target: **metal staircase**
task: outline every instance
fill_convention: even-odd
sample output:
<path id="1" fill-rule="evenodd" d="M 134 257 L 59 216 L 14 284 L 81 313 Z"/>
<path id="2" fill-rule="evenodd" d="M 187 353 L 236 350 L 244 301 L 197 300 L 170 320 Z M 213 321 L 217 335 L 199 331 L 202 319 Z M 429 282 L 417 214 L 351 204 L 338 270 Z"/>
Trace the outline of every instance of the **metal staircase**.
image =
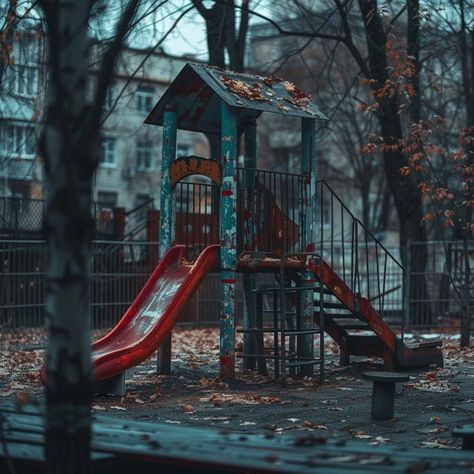
<path id="1" fill-rule="evenodd" d="M 265 255 L 260 252 L 244 252 L 241 261 L 255 272 L 272 271 L 278 276 L 279 286 L 257 289 L 257 315 L 253 327 L 240 330 L 245 334 L 251 334 L 254 341 L 253 350 L 241 357 L 258 359 L 260 372 L 266 373 L 265 359 L 274 359 L 275 374 L 284 384 L 287 375 L 310 375 L 312 371 L 305 370 L 305 366 L 320 365 L 320 379 L 324 380 L 324 332 L 340 345 L 340 364 L 349 364 L 351 355 L 383 357 L 385 370 L 404 369 L 432 364 L 443 365 L 442 355 L 437 341 L 409 348 L 404 344 L 405 292 L 406 281 L 404 268 L 398 260 L 352 213 L 327 183 L 321 180 L 317 184 L 317 214 L 309 217 L 317 225 L 313 227 L 315 248 L 306 248 L 304 252 L 294 252 L 288 247 L 278 256 L 269 252 Z M 309 297 L 314 308 L 312 324 L 300 316 L 301 300 Z M 263 347 L 263 336 L 266 332 L 273 333 L 273 348 Z M 261 301 L 264 295 L 271 295 L 272 308 L 264 310 Z M 319 357 L 313 356 L 314 334 L 319 336 Z M 265 311 L 273 313 L 273 324 L 263 325 Z M 307 280 L 305 285 L 300 285 L 304 274 Z M 308 337 L 312 347 L 308 350 Z M 290 214 L 285 208 L 282 213 Z"/>

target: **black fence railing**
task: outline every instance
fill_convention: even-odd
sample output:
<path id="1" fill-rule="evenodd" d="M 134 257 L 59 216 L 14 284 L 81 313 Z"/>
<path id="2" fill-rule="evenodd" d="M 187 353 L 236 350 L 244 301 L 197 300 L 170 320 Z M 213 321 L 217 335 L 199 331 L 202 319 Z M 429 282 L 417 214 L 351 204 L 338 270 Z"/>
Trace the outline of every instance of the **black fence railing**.
<path id="1" fill-rule="evenodd" d="M 316 246 L 316 250 L 344 281 L 355 295 L 360 295 L 367 298 L 382 317 L 390 318 L 399 324 L 405 325 L 405 296 L 406 276 L 404 268 L 400 262 L 352 213 L 325 181 L 319 180 L 316 187 L 317 204 L 313 230 Z M 392 303 L 388 308 L 385 301 L 392 301 L 395 293 L 399 302 L 399 307 L 394 307 Z"/>
<path id="2" fill-rule="evenodd" d="M 154 198 L 151 197 L 134 208 L 125 212 L 125 224 L 123 240 L 147 240 L 147 236 L 146 232 L 148 221 L 148 212 L 154 208 Z"/>
<path id="3" fill-rule="evenodd" d="M 219 231 L 218 227 L 219 219 L 219 196 L 220 188 L 213 184 L 182 181 L 176 184 L 175 195 L 175 242 L 186 246 L 188 259 L 192 260 L 208 245 L 219 243 Z"/>
<path id="4" fill-rule="evenodd" d="M 302 251 L 304 246 L 303 237 L 303 230 L 308 194 L 308 186 L 306 177 L 298 174 L 251 169 L 237 168 L 238 196 L 238 228 L 242 230 L 239 236 L 238 246 L 240 251 L 259 251 L 276 256 L 280 256 L 291 251 Z"/>
<path id="5" fill-rule="evenodd" d="M 91 269 L 90 292 L 91 327 L 96 329 L 114 327 L 141 289 L 156 265 L 156 242 L 125 242 L 93 241 L 91 249 Z M 26 241 L 0 240 L 0 328 L 11 330 L 26 328 L 44 327 L 45 316 L 46 245 L 44 241 L 32 240 Z M 213 324 L 219 321 L 219 297 L 217 292 L 219 275 L 209 274 L 180 317 L 180 323 Z"/>

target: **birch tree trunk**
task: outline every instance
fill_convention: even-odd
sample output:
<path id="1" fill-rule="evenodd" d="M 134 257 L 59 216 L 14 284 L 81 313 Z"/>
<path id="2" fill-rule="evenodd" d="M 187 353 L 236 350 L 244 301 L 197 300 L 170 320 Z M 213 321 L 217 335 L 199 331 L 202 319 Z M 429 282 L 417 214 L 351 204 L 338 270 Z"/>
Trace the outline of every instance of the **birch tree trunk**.
<path id="1" fill-rule="evenodd" d="M 89 306 L 88 302 L 89 248 L 93 230 L 93 223 L 90 210 L 92 177 L 97 157 L 87 134 L 88 111 L 86 105 L 87 28 L 90 11 L 89 2 L 60 0 L 56 2 L 41 1 L 46 18 L 49 42 L 49 87 L 47 97 L 46 121 L 41 141 L 41 151 L 45 161 L 46 208 L 45 225 L 49 263 L 46 302 L 46 316 L 48 339 L 47 368 L 47 388 L 46 453 L 49 474 L 89 473 L 91 377 Z"/>

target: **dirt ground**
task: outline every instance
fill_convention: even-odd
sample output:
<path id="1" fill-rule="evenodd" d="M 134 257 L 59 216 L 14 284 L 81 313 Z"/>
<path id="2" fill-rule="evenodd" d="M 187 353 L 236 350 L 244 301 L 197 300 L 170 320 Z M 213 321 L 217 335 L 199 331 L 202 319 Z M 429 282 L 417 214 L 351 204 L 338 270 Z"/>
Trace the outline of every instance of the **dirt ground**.
<path id="1" fill-rule="evenodd" d="M 451 438 L 451 431 L 458 424 L 474 423 L 474 348 L 460 350 L 457 337 L 442 334 L 445 365 L 442 369 L 433 367 L 408 373 L 411 381 L 398 385 L 396 398 L 395 419 L 376 423 L 370 419 L 371 383 L 362 376 L 363 371 L 380 369 L 381 360 L 357 358 L 350 367 L 338 368 L 338 348 L 331 340 L 327 342 L 326 382 L 321 385 L 317 378 L 291 379 L 285 388 L 271 376 L 263 377 L 251 372 L 242 372 L 240 360 L 236 381 L 229 385 L 218 379 L 218 329 L 179 329 L 173 333 L 173 352 L 172 375 L 162 376 L 155 373 L 156 360 L 150 359 L 127 373 L 127 397 L 107 397 L 93 398 L 92 412 L 142 420 L 151 420 L 165 423 L 219 428 L 231 431 L 290 436 L 300 436 L 302 432 L 312 431 L 318 436 L 343 439 L 358 439 L 371 444 L 396 444 L 402 446 L 447 449 L 460 449 L 460 441 Z M 44 345 L 43 332 L 28 331 L 3 336 L 0 355 L 0 399 L 44 400 L 44 390 L 38 379 L 38 371 L 43 361 L 44 351 L 38 348 Z"/>

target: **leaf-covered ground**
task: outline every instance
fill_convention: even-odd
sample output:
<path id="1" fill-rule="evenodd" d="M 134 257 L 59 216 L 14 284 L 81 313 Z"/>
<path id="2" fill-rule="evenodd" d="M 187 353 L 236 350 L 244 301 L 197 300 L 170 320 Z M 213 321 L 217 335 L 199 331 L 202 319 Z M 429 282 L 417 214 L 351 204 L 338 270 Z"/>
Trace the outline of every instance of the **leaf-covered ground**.
<path id="1" fill-rule="evenodd" d="M 410 381 L 398 387 L 396 401 L 396 419 L 383 422 L 373 422 L 370 418 L 371 383 L 362 377 L 362 371 L 381 369 L 379 359 L 357 359 L 350 367 L 338 368 L 338 347 L 328 339 L 326 344 L 327 364 L 327 380 L 322 386 L 317 378 L 289 379 L 287 386 L 283 387 L 273 379 L 271 367 L 267 378 L 252 372 L 243 372 L 239 361 L 237 380 L 230 385 L 218 379 L 218 329 L 178 329 L 173 332 L 173 374 L 168 376 L 157 375 L 155 371 L 156 360 L 150 359 L 127 373 L 127 395 L 123 397 L 96 397 L 92 405 L 93 412 L 173 424 L 220 427 L 234 431 L 296 436 L 304 432 L 315 432 L 318 436 L 359 439 L 372 444 L 395 443 L 399 445 L 449 449 L 459 449 L 461 443 L 451 438 L 451 429 L 458 424 L 474 423 L 474 348 L 460 350 L 457 338 L 446 334 L 436 335 L 443 340 L 444 368 L 431 368 L 410 373 Z M 44 390 L 38 379 L 38 372 L 44 357 L 44 332 L 30 330 L 1 335 L 0 399 L 44 400 Z"/>

